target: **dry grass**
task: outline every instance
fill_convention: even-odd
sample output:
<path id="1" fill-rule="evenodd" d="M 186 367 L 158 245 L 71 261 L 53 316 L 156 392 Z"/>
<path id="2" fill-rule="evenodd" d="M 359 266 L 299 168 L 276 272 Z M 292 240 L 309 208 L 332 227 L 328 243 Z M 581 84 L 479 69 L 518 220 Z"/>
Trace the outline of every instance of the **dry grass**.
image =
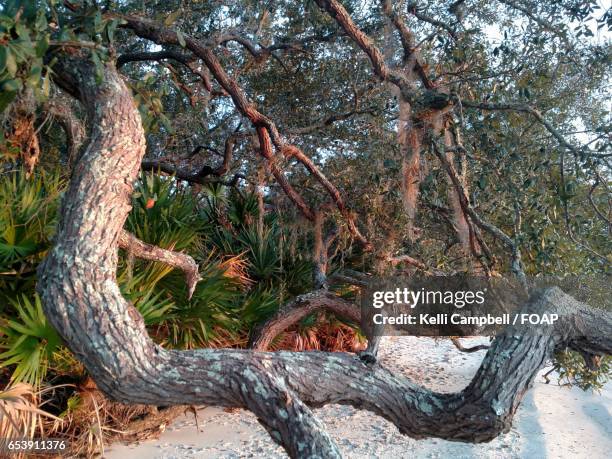
<path id="1" fill-rule="evenodd" d="M 319 315 L 316 325 L 300 330 L 299 327 L 294 327 L 275 340 L 270 350 L 310 351 L 308 350 L 335 352 L 358 352 L 364 350 L 366 346 L 365 340 L 351 327 L 336 320 L 326 318 L 324 315 Z"/>
<path id="2" fill-rule="evenodd" d="M 141 405 L 127 405 L 110 401 L 96 388 L 95 383 L 88 377 L 65 401 L 66 408 L 59 416 L 61 423 L 56 422 L 48 422 L 48 428 L 54 431 L 56 436 L 68 440 L 71 454 L 89 457 L 100 454 L 104 454 L 105 445 L 115 437 L 130 433 L 129 428 L 131 422 L 142 417 L 150 412 L 151 408 Z"/>
<path id="3" fill-rule="evenodd" d="M 248 261 L 243 253 L 237 255 L 226 257 L 219 265 L 220 268 L 225 276 L 232 279 L 245 290 L 249 289 L 255 282 L 248 275 Z"/>
<path id="4" fill-rule="evenodd" d="M 40 396 L 42 392 L 38 392 L 30 385 L 23 383 L 17 383 L 0 391 L 0 447 L 4 448 L 6 440 L 25 439 L 33 439 L 38 429 L 41 437 L 45 437 L 44 424 L 43 420 L 52 420 L 56 422 L 61 420 L 49 413 L 40 409 Z M 16 455 L 16 457 L 24 457 L 21 455 Z"/>
<path id="5" fill-rule="evenodd" d="M 136 441 L 158 436 L 170 422 L 184 411 L 186 407 L 177 407 L 161 410 L 155 407 L 140 405 L 128 405 L 110 401 L 98 390 L 92 380 L 88 378 L 81 385 L 61 385 L 49 387 L 37 392 L 30 385 L 19 383 L 0 391 L 0 438 L 8 440 L 17 439 L 33 439 L 54 438 L 66 440 L 69 449 L 64 452 L 72 456 L 87 457 L 99 456 L 104 454 L 105 445 L 117 440 Z M 56 415 L 42 409 L 57 411 L 57 406 L 62 406 L 62 411 Z M 12 454 L 11 457 L 27 457 L 22 454 Z"/>

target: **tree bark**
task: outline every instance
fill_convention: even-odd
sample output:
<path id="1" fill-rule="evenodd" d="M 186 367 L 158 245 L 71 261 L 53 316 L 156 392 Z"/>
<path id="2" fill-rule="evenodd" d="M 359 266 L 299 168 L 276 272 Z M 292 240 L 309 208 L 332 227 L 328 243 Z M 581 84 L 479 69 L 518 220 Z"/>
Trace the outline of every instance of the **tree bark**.
<path id="1" fill-rule="evenodd" d="M 446 439 L 477 442 L 486 441 L 509 429 L 515 412 L 525 392 L 539 369 L 555 350 L 567 347 L 592 354 L 610 353 L 612 349 L 612 318 L 610 312 L 594 310 L 570 298 L 557 289 L 549 289 L 534 296 L 526 308 L 531 312 L 557 312 L 561 317 L 554 327 L 540 327 L 533 334 L 520 336 L 512 327 L 495 339 L 474 379 L 464 390 L 451 394 L 439 394 L 424 388 L 378 365 L 367 366 L 352 354 L 311 352 L 299 353 L 284 352 L 270 353 L 230 349 L 204 349 L 188 351 L 164 350 L 148 337 L 142 317 L 122 296 L 116 283 L 117 245 L 124 222 L 130 209 L 129 198 L 145 149 L 144 136 L 138 112 L 125 85 L 111 63 L 105 67 L 101 84 L 96 82 L 93 64 L 73 58 L 61 58 L 54 68 L 55 76 L 84 102 L 91 120 L 92 132 L 88 145 L 76 165 L 63 202 L 56 243 L 40 267 L 38 289 L 47 317 L 105 394 L 121 402 L 161 405 L 205 404 L 248 409 L 253 412 L 275 441 L 283 445 L 291 457 L 340 457 L 339 450 L 309 407 L 334 403 L 347 404 L 377 413 L 395 424 L 402 433 L 418 438 L 433 436 Z"/>
<path id="2" fill-rule="evenodd" d="M 80 149 L 86 139 L 86 131 L 85 127 L 77 117 L 66 100 L 59 96 L 46 103 L 42 111 L 49 114 L 55 119 L 65 132 L 67 149 L 66 162 L 69 169 L 71 169 L 78 156 Z"/>
<path id="3" fill-rule="evenodd" d="M 255 350 L 264 351 L 268 349 L 272 341 L 281 333 L 309 314 L 319 310 L 328 310 L 341 317 L 346 318 L 357 323 L 360 321 L 361 315 L 360 308 L 354 304 L 341 298 L 325 289 L 323 289 L 298 296 L 292 301 L 282 306 L 279 310 L 272 318 L 255 328 L 252 332 L 249 340 L 248 347 Z"/>
<path id="4" fill-rule="evenodd" d="M 198 265 L 192 257 L 186 254 L 164 249 L 144 242 L 126 230 L 122 230 L 119 235 L 118 246 L 126 250 L 129 254 L 141 259 L 160 262 L 182 270 L 185 274 L 185 278 L 188 289 L 188 298 L 191 298 L 200 279 Z"/>
<path id="5" fill-rule="evenodd" d="M 407 231 L 410 239 L 414 242 L 417 238 L 417 233 L 415 225 L 420 185 L 422 178 L 421 155 L 422 131 L 414 125 L 410 103 L 402 97 L 401 91 L 397 91 L 400 93 L 399 102 L 398 141 L 402 160 L 402 195 L 404 207 L 408 222 L 408 226 Z"/>

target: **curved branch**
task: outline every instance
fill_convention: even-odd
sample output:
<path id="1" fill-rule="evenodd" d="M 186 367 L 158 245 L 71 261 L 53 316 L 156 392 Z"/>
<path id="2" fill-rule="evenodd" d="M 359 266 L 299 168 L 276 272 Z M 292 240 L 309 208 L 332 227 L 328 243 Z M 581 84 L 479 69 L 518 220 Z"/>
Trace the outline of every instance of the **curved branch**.
<path id="1" fill-rule="evenodd" d="M 163 51 L 151 52 L 144 52 L 126 53 L 121 55 L 117 58 L 116 65 L 117 69 L 119 69 L 128 63 L 132 62 L 153 61 L 157 61 L 169 59 L 182 63 L 186 65 L 195 61 L 196 59 L 192 56 L 172 50 L 161 50 Z"/>
<path id="2" fill-rule="evenodd" d="M 165 249 L 143 242 L 134 235 L 126 230 L 122 230 L 119 235 L 118 242 L 119 247 L 126 250 L 129 254 L 141 259 L 163 263 L 183 271 L 188 289 L 188 298 L 191 298 L 195 290 L 196 285 L 201 279 L 199 274 L 198 265 L 192 257 L 186 254 Z"/>
<path id="3" fill-rule="evenodd" d="M 297 323 L 303 318 L 312 313 L 319 310 L 327 310 L 339 316 L 354 322 L 359 323 L 361 316 L 361 312 L 358 306 L 333 294 L 326 290 L 321 289 L 297 297 L 292 301 L 282 306 L 274 316 L 265 322 L 257 326 L 251 333 L 249 340 L 248 347 L 255 350 L 262 351 L 268 350 L 271 343 L 278 335 Z"/>
<path id="4" fill-rule="evenodd" d="M 423 22 L 426 22 L 434 26 L 445 30 L 453 39 L 457 39 L 457 34 L 454 28 L 447 24 L 418 10 L 417 4 L 414 2 L 412 2 L 407 5 L 407 11 L 419 20 Z"/>
<path id="5" fill-rule="evenodd" d="M 145 171 L 162 172 L 167 174 L 176 176 L 178 179 L 197 184 L 220 183 L 229 186 L 235 186 L 240 178 L 247 180 L 243 174 L 235 174 L 230 181 L 216 180 L 208 177 L 212 175 L 220 177 L 226 174 L 230 169 L 234 148 L 236 141 L 241 134 L 236 131 L 233 134 L 226 138 L 223 155 L 223 161 L 218 167 L 214 168 L 207 166 L 201 167 L 199 171 L 195 173 L 181 169 L 161 158 L 141 161 L 141 169 Z M 199 145 L 188 156 L 193 157 L 202 150 L 207 150 L 218 154 L 222 154 L 215 149 L 207 146 Z"/>
<path id="6" fill-rule="evenodd" d="M 245 175 L 238 173 L 234 174 L 232 178 L 228 180 L 223 180 L 220 178 L 210 178 L 209 176 L 215 172 L 214 170 L 205 169 L 209 166 L 205 166 L 199 173 L 194 173 L 177 168 L 171 164 L 163 161 L 164 160 L 144 160 L 141 164 L 141 170 L 155 172 L 160 172 L 174 176 L 178 179 L 189 183 L 202 185 L 215 183 L 234 188 L 240 179 L 247 180 Z"/>
<path id="7" fill-rule="evenodd" d="M 225 174 L 229 171 L 231 162 L 232 161 L 233 153 L 234 146 L 236 142 L 236 138 L 233 134 L 226 139 L 224 147 L 223 161 L 221 165 L 214 170 L 214 175 L 221 176 Z"/>
<path id="8" fill-rule="evenodd" d="M 331 17 L 335 19 L 349 37 L 355 41 L 362 50 L 366 53 L 370 60 L 374 71 L 381 80 L 390 82 L 399 88 L 407 91 L 410 86 L 410 82 L 404 74 L 388 67 L 385 62 L 384 57 L 380 50 L 375 46 L 370 37 L 359 28 L 354 22 L 344 7 L 337 0 L 316 0 L 319 7 L 327 11 Z"/>
<path id="9" fill-rule="evenodd" d="M 422 262 L 408 255 L 400 255 L 396 256 L 388 257 L 387 261 L 392 265 L 390 266 L 395 266 L 399 264 L 404 263 L 411 265 L 427 273 L 430 272 L 429 268 Z"/>
<path id="10" fill-rule="evenodd" d="M 262 58 L 270 55 L 271 53 L 268 48 L 260 44 L 254 42 L 244 35 L 235 31 L 225 31 L 213 37 L 216 44 L 225 44 L 231 41 L 233 41 L 243 46 L 254 58 Z"/>
<path id="11" fill-rule="evenodd" d="M 202 82 L 205 89 L 213 96 L 228 96 L 224 91 L 217 91 L 213 90 L 212 83 L 208 74 L 198 68 L 194 61 L 198 60 L 194 56 L 170 50 L 163 50 L 156 52 L 149 52 L 127 53 L 118 57 L 116 64 L 118 69 L 130 62 L 149 61 L 173 60 L 180 63 L 191 70 L 192 73 L 199 77 Z"/>
<path id="12" fill-rule="evenodd" d="M 588 198 L 590 203 L 596 214 L 608 227 L 609 233 L 612 228 L 612 221 L 607 217 L 603 214 L 594 201 L 593 196 L 594 191 L 600 183 L 600 177 L 598 173 L 595 182 L 590 188 L 588 194 Z"/>
<path id="13" fill-rule="evenodd" d="M 451 341 L 453 344 L 459 351 L 467 353 L 472 353 L 480 351 L 489 349 L 490 346 L 481 344 L 470 347 L 465 347 L 461 342 L 458 337 L 451 337 Z"/>
<path id="14" fill-rule="evenodd" d="M 70 169 L 78 157 L 80 149 L 86 138 L 86 132 L 85 127 L 81 121 L 77 118 L 69 105 L 61 97 L 55 97 L 44 105 L 43 110 L 52 116 L 60 125 L 64 131 L 66 136 L 67 149 L 68 153 L 68 166 Z"/>

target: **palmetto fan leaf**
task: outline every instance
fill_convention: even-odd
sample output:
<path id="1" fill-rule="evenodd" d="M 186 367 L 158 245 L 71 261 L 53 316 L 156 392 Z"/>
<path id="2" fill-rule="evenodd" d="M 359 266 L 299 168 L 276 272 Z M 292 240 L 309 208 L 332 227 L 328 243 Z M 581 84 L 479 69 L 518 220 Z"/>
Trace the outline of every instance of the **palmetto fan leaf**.
<path id="1" fill-rule="evenodd" d="M 185 191 L 178 186 L 178 182 L 171 177 L 162 177 L 143 173 L 135 186 L 135 191 L 132 197 L 132 211 L 128 217 L 125 227 L 143 241 L 162 247 L 180 251 L 189 249 L 198 243 L 198 231 L 202 229 L 204 222 L 200 219 L 196 210 L 196 203 L 191 193 Z"/>
<path id="2" fill-rule="evenodd" d="M 61 343 L 61 339 L 55 330 L 46 320 L 39 297 L 35 296 L 33 302 L 24 295 L 19 301 L 13 302 L 13 306 L 16 312 L 16 316 L 7 320 L 0 329 L 0 348 L 4 350 L 0 355 L 0 367 L 7 367 L 16 365 L 10 380 L 17 382 L 24 382 L 36 386 L 40 385 L 42 379 L 46 373 L 49 362 Z"/>
<path id="3" fill-rule="evenodd" d="M 5 174 L 0 181 L 0 271 L 4 276 L 19 272 L 32 271 L 34 265 L 41 260 L 49 246 L 51 237 L 55 227 L 58 199 L 63 183 L 58 174 L 46 174 L 42 172 L 28 180 L 23 172 L 18 171 Z M 28 267 L 23 264 L 33 265 Z"/>
<path id="4" fill-rule="evenodd" d="M 276 228 L 264 228 L 260 237 L 256 227 L 251 226 L 243 229 L 238 236 L 238 240 L 241 242 L 249 260 L 251 274 L 254 278 L 267 281 L 271 281 L 280 271 L 280 256 L 277 244 L 278 239 Z"/>

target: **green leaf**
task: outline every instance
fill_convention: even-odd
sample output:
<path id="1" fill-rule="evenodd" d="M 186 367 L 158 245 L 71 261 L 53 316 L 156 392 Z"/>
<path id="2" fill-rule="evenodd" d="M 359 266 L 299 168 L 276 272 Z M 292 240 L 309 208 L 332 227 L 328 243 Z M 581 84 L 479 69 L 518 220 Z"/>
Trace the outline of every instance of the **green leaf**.
<path id="1" fill-rule="evenodd" d="M 28 86 L 37 87 L 40 81 L 42 69 L 39 65 L 34 65 L 30 70 L 30 74 L 27 79 Z"/>
<path id="2" fill-rule="evenodd" d="M 2 90 L 4 91 L 15 92 L 19 91 L 22 87 L 23 86 L 21 80 L 15 79 L 9 79 L 11 80 L 7 80 L 2 83 Z"/>
<path id="3" fill-rule="evenodd" d="M 6 69 L 10 75 L 11 76 L 15 76 L 15 75 L 17 71 L 17 65 L 14 54 L 12 53 L 10 49 L 6 48 Z"/>
<path id="4" fill-rule="evenodd" d="M 159 113 L 158 117 L 160 122 L 169 133 L 173 133 L 173 129 L 170 121 L 163 113 Z"/>
<path id="5" fill-rule="evenodd" d="M 176 11 L 168 15 L 164 21 L 164 25 L 169 26 L 170 26 L 176 22 L 176 21 L 181 14 L 181 10 L 176 10 Z"/>
<path id="6" fill-rule="evenodd" d="M 186 47 L 186 42 L 183 34 L 179 31 L 176 32 L 180 46 L 184 48 Z"/>
<path id="7" fill-rule="evenodd" d="M 16 96 L 17 92 L 2 91 L 1 93 L 0 91 L 0 113 L 2 113 L 6 108 L 13 100 Z"/>
<path id="8" fill-rule="evenodd" d="M 101 13 L 100 11 L 96 11 L 96 12 L 94 16 L 94 29 L 96 33 L 97 33 L 101 32 L 104 26 L 103 23 Z"/>
<path id="9" fill-rule="evenodd" d="M 102 82 L 104 69 L 101 61 L 99 56 L 98 55 L 95 51 L 92 51 L 92 60 L 94 64 L 95 68 L 95 75 L 96 81 L 99 85 Z"/>
<path id="10" fill-rule="evenodd" d="M 35 26 L 38 31 L 42 31 L 46 30 L 48 25 L 44 10 L 44 9 L 40 8 L 37 12 L 36 23 L 35 21 Z"/>
<path id="11" fill-rule="evenodd" d="M 35 49 L 36 56 L 40 58 L 41 57 L 43 56 L 48 48 L 49 44 L 49 39 L 48 35 L 43 35 L 37 42 Z"/>
<path id="12" fill-rule="evenodd" d="M 6 66 L 8 51 L 7 47 L 3 46 L 1 47 L 0 48 L 0 74 L 5 70 Z"/>
<path id="13" fill-rule="evenodd" d="M 114 41 L 114 33 L 116 29 L 118 24 L 118 19 L 114 19 L 108 23 L 105 30 L 106 36 L 107 39 L 110 44 Z"/>

